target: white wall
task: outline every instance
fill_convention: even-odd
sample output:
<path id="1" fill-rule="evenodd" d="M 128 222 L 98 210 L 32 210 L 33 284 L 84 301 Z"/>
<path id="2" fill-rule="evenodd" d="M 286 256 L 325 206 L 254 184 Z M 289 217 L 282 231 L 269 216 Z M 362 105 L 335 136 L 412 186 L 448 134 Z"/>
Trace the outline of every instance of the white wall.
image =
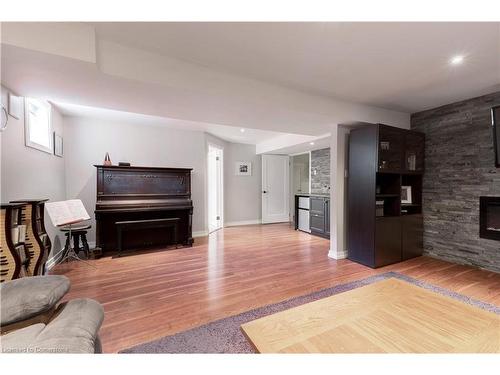
<path id="1" fill-rule="evenodd" d="M 225 202 L 224 200 L 225 213 L 224 220 L 226 225 L 232 225 L 256 223 L 261 221 L 261 188 L 261 183 L 262 175 L 261 168 L 262 164 L 260 155 L 256 155 L 256 149 L 255 145 L 229 143 L 224 151 L 224 164 L 225 170 L 224 174 L 225 184 Z M 235 162 L 252 162 L 252 176 L 239 176 L 235 175 Z"/>
<path id="2" fill-rule="evenodd" d="M 96 119 L 76 117 L 65 117 L 65 153 L 66 195 L 68 199 L 73 198 L 81 199 L 92 217 L 92 229 L 89 234 L 89 241 L 95 241 L 95 224 L 93 212 L 95 208 L 96 190 L 96 173 L 94 164 L 102 164 L 105 153 L 109 152 L 113 165 L 124 160 L 137 166 L 192 167 L 193 231 L 194 235 L 204 235 L 208 232 L 207 211 L 207 152 L 209 143 L 217 145 L 224 150 L 224 220 L 226 224 L 242 224 L 246 222 L 260 222 L 261 214 L 261 165 L 260 156 L 255 154 L 255 146 L 227 142 L 211 135 L 198 131 L 186 131 L 157 126 L 112 122 Z M 251 177 L 234 176 L 234 165 L 235 161 L 251 161 L 253 165 L 253 172 Z"/>
<path id="3" fill-rule="evenodd" d="M 348 253 L 348 247 L 346 231 L 347 231 L 347 203 L 346 174 L 348 167 L 348 151 L 349 127 L 338 125 L 332 125 L 331 130 L 330 175 L 331 188 L 330 192 L 330 250 L 328 256 L 335 259 L 342 259 L 347 257 Z"/>
<path id="4" fill-rule="evenodd" d="M 0 193 L 2 202 L 7 202 L 11 200 L 31 198 L 47 198 L 53 201 L 64 200 L 66 195 L 65 190 L 65 180 L 64 167 L 65 159 L 60 157 L 25 146 L 24 133 L 24 112 L 18 120 L 9 116 L 8 128 L 0 133 L 1 141 L 1 189 Z M 52 253 L 59 251 L 63 247 L 62 235 L 52 225 L 46 213 L 45 218 L 46 228 L 52 242 Z M 53 107 L 52 117 L 53 123 L 53 130 L 64 136 L 63 127 L 63 119 L 59 112 Z M 1 103 L 7 107 L 8 89 L 1 86 Z"/>
<path id="5" fill-rule="evenodd" d="M 206 134 L 207 146 L 207 153 L 209 143 L 219 147 L 223 150 L 224 188 L 224 226 L 242 225 L 259 222 L 261 221 L 261 181 L 262 177 L 261 168 L 261 156 L 256 154 L 256 146 L 252 145 L 228 142 L 209 134 Z M 252 163 L 252 176 L 235 176 L 235 163 L 242 161 Z"/>
<path id="6" fill-rule="evenodd" d="M 93 212 L 95 208 L 96 194 L 96 172 L 94 164 L 102 164 L 106 152 L 109 152 L 112 161 L 115 165 L 120 161 L 126 161 L 136 166 L 153 166 L 193 168 L 192 175 L 192 197 L 194 209 L 193 216 L 193 234 L 206 231 L 206 163 L 205 136 L 203 132 L 184 131 L 157 126 L 145 126 L 122 123 L 117 123 L 87 118 L 65 117 L 66 193 L 68 198 L 80 198 L 93 218 L 93 228 L 89 235 L 89 241 L 95 241 L 95 224 Z"/>

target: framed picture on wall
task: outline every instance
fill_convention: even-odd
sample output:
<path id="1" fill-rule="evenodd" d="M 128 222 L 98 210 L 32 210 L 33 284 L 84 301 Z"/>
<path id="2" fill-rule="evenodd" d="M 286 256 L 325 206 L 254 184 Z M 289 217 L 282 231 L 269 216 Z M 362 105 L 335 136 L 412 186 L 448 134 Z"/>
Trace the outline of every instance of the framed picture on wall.
<path id="1" fill-rule="evenodd" d="M 252 174 L 252 163 L 250 162 L 236 162 L 235 167 L 235 175 L 242 176 L 251 176 Z"/>
<path id="2" fill-rule="evenodd" d="M 54 144 L 54 155 L 61 157 L 63 156 L 63 138 L 55 132 L 54 133 L 53 132 L 54 136 L 53 142 Z"/>

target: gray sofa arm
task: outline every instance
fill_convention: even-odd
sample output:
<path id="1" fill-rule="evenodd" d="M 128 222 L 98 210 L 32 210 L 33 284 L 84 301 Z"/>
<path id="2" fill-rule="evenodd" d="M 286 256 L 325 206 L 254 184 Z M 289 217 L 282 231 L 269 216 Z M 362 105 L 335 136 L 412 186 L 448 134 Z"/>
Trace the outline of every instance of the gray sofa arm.
<path id="1" fill-rule="evenodd" d="M 32 318 L 38 315 L 49 311 L 55 307 L 56 305 L 68 291 L 70 287 L 70 281 L 66 276 L 41 276 L 27 277 L 10 281 L 0 284 L 0 325 L 4 326 Z"/>

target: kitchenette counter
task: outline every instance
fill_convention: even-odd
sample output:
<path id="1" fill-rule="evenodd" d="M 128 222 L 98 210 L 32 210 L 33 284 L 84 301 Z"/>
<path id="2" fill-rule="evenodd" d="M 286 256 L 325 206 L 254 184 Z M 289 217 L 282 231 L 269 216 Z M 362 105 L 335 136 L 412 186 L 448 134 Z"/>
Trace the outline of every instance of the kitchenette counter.
<path id="1" fill-rule="evenodd" d="M 329 198 L 330 196 L 330 194 L 328 193 L 296 193 L 295 196 L 298 197 L 320 197 Z"/>
<path id="2" fill-rule="evenodd" d="M 295 229 L 296 229 L 326 238 L 330 238 L 330 194 L 323 194 L 295 193 Z"/>

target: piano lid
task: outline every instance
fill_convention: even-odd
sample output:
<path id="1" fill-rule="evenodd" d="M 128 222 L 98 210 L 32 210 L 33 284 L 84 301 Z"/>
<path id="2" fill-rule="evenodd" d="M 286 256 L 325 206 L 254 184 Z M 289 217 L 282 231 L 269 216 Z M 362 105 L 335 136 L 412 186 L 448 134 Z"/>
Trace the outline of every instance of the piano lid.
<path id="1" fill-rule="evenodd" d="M 137 207 L 144 206 L 169 206 L 177 204 L 186 205 L 186 202 L 191 205 L 191 168 L 138 167 L 122 166 L 103 166 L 97 165 L 97 200 L 96 209 L 98 209 L 107 201 L 112 201 L 112 206 L 125 205 L 129 207 L 135 206 Z"/>
<path id="2" fill-rule="evenodd" d="M 100 165 L 96 164 L 93 166 L 97 168 L 110 169 L 118 169 L 139 170 L 154 170 L 183 171 L 191 171 L 194 169 L 192 168 L 188 168 L 166 167 L 156 167 L 134 166 L 130 166 L 108 165 Z"/>

